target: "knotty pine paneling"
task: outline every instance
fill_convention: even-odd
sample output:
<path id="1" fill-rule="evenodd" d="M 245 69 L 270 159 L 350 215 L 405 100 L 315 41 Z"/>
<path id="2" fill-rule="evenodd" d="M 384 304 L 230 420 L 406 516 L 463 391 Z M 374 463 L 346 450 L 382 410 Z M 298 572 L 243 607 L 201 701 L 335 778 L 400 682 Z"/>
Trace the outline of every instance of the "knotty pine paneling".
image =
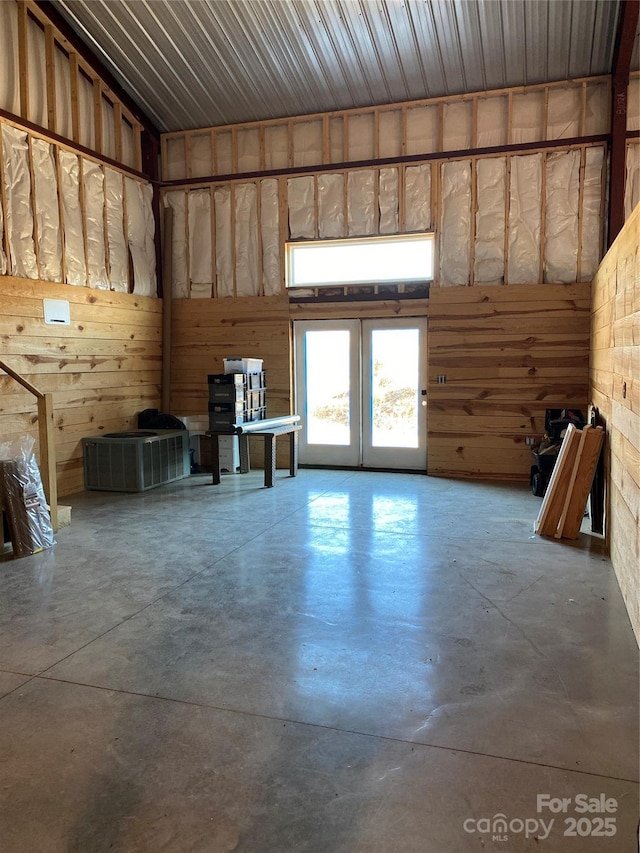
<path id="1" fill-rule="evenodd" d="M 150 407 L 160 408 L 162 301 L 138 296 L 0 276 L 0 358 L 40 390 L 53 393 L 56 428 L 56 450 L 59 497 L 83 490 L 82 436 L 136 428 L 138 411 Z M 0 442 L 30 433 L 37 439 L 36 399 L 0 371 Z M 42 300 L 46 297 L 70 302 L 71 326 L 45 325 Z"/>
<path id="2" fill-rule="evenodd" d="M 543 435 L 546 408 L 576 407 L 586 412 L 588 389 L 590 285 L 556 285 L 542 284 L 463 288 L 432 288 L 429 301 L 428 470 L 431 475 L 528 481 L 533 458 L 525 437 Z M 446 376 L 446 384 L 436 382 L 439 375 Z"/>
<path id="3" fill-rule="evenodd" d="M 607 436 L 604 447 L 608 492 L 607 502 L 606 533 L 612 561 L 636 636 L 640 642 L 640 477 L 640 253 L 638 235 L 640 231 L 640 204 L 635 209 L 602 262 L 593 281 L 591 315 L 590 398 L 598 408 L 606 423 Z"/>
<path id="4" fill-rule="evenodd" d="M 286 415 L 292 412 L 290 353 L 291 348 L 289 308 L 288 297 L 255 297 L 215 299 L 174 299 L 172 307 L 171 388 L 171 411 L 179 417 L 193 415 L 206 416 L 208 412 L 208 374 L 223 373 L 223 358 L 236 356 L 261 358 L 266 372 L 267 394 L 267 417 Z M 278 467 L 288 467 L 288 442 L 278 442 Z M 262 463 L 261 453 L 252 452 L 252 463 L 257 467 Z"/>

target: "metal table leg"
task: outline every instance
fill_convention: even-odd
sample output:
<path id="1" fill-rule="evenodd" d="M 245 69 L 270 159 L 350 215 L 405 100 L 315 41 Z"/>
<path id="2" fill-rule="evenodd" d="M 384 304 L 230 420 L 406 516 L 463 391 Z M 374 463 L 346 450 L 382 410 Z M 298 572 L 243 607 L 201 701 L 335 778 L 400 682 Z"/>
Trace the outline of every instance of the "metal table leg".
<path id="1" fill-rule="evenodd" d="M 297 475 L 298 465 L 298 430 L 296 429 L 290 433 L 289 458 L 289 464 L 290 476 L 294 477 Z"/>
<path id="2" fill-rule="evenodd" d="M 212 471 L 212 484 L 217 485 L 221 483 L 220 465 L 219 442 L 217 434 L 213 433 L 210 435 L 211 445 Z"/>
<path id="3" fill-rule="evenodd" d="M 273 487 L 274 483 L 276 467 L 276 444 L 275 435 L 271 434 L 264 434 L 264 459 L 265 481 L 265 487 Z"/>

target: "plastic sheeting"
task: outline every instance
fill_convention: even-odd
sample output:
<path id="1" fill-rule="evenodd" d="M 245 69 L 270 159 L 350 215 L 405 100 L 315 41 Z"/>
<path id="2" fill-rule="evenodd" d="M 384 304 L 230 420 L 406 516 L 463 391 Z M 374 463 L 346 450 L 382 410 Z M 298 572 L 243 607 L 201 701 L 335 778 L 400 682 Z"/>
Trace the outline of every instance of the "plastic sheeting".
<path id="1" fill-rule="evenodd" d="M 418 106 L 406 109 L 406 155 L 425 153 L 431 153 L 436 151 L 438 146 L 438 106 Z"/>
<path id="2" fill-rule="evenodd" d="M 115 118 L 113 106 L 103 97 L 102 102 L 102 153 L 109 158 L 115 159 L 116 154 L 115 133 Z"/>
<path id="3" fill-rule="evenodd" d="M 426 163 L 418 166 L 407 167 L 405 171 L 405 221 L 404 230 L 409 232 L 431 230 L 431 164 Z"/>
<path id="4" fill-rule="evenodd" d="M 579 150 L 553 153 L 546 158 L 546 206 L 544 280 L 551 283 L 568 283 L 576 281 L 577 268 L 580 153 Z"/>
<path id="5" fill-rule="evenodd" d="M 194 284 L 212 284 L 213 278 L 211 204 L 211 195 L 208 189 L 191 190 L 188 195 L 189 268 L 189 275 L 191 287 L 191 295 L 194 296 Z"/>
<path id="6" fill-rule="evenodd" d="M 28 74 L 28 84 L 29 106 L 27 119 L 43 127 L 47 127 L 47 107 L 46 58 L 45 37 L 44 32 L 32 18 L 27 17 Z"/>
<path id="7" fill-rule="evenodd" d="M 587 87 L 585 117 L 585 131 L 586 135 L 594 135 L 608 133 L 610 124 L 610 119 L 611 111 L 609 102 L 610 98 L 609 93 L 609 85 L 607 81 L 601 83 L 589 84 Z"/>
<path id="8" fill-rule="evenodd" d="M 147 209 L 151 207 L 151 198 L 145 192 L 145 187 L 137 181 L 127 177 L 125 183 L 127 219 L 127 240 L 133 266 L 134 278 L 134 293 L 146 296 L 156 296 L 155 268 L 155 253 L 151 254 L 148 238 L 149 220 Z"/>
<path id="9" fill-rule="evenodd" d="M 190 153 L 190 177 L 209 177 L 214 173 L 212 157 L 212 152 L 211 133 L 191 135 L 189 139 Z"/>
<path id="10" fill-rule="evenodd" d="M 375 172 L 372 170 L 351 172 L 348 174 L 347 187 L 347 223 L 349 236 L 368 236 L 376 233 L 377 218 L 375 207 Z"/>
<path id="11" fill-rule="evenodd" d="M 86 226 L 88 282 L 90 287 L 100 289 L 109 289 L 109 282 L 106 269 L 106 258 L 104 232 L 104 174 L 99 164 L 85 159 L 83 163 L 83 173 L 85 192 L 85 222 Z"/>
<path id="12" fill-rule="evenodd" d="M 70 139 L 73 137 L 72 129 L 70 83 L 70 65 L 68 56 L 59 48 L 55 47 L 54 51 L 55 63 L 56 112 L 56 132 Z"/>
<path id="13" fill-rule="evenodd" d="M 399 110 L 386 110 L 379 113 L 379 155 L 381 158 L 398 157 L 402 155 L 402 112 Z"/>
<path id="14" fill-rule="evenodd" d="M 236 296 L 259 296 L 258 259 L 258 227 L 257 204 L 257 188 L 254 182 L 235 186 L 235 250 L 236 272 Z"/>
<path id="15" fill-rule="evenodd" d="M 63 227 L 65 251 L 66 283 L 78 286 L 87 286 L 87 276 L 83 230 L 83 218 L 80 197 L 81 188 L 80 183 L 80 162 L 78 156 L 60 149 L 58 153 L 60 169 L 60 187 L 63 209 Z"/>
<path id="16" fill-rule="evenodd" d="M 640 144 L 636 144 L 628 143 L 626 154 L 626 173 L 625 196 L 625 219 L 628 219 L 635 207 L 640 201 Z"/>
<path id="17" fill-rule="evenodd" d="M 332 174 L 324 173 L 319 175 L 317 180 L 318 196 L 318 229 L 320 239 L 345 237 L 344 208 L 344 176 L 340 174 Z"/>
<path id="18" fill-rule="evenodd" d="M 399 230 L 399 182 L 398 169 L 394 168 L 381 169 L 379 173 L 379 230 L 380 234 L 397 234 Z"/>
<path id="19" fill-rule="evenodd" d="M 375 134 L 375 122 L 373 113 L 366 113 L 359 115 L 349 115 L 348 122 L 349 161 L 362 161 L 374 159 L 375 144 L 374 140 Z"/>
<path id="20" fill-rule="evenodd" d="M 163 169 L 167 180 L 178 180 L 186 177 L 186 164 L 185 141 L 185 137 L 173 137 L 166 140 L 165 149 L 166 154 L 163 160 Z"/>
<path id="21" fill-rule="evenodd" d="M 440 250 L 440 265 L 441 269 L 440 280 L 442 286 L 467 286 L 469 279 L 471 216 L 470 206 L 471 200 L 471 163 L 467 160 L 442 163 L 441 181 L 442 185 L 442 220 Z"/>
<path id="22" fill-rule="evenodd" d="M 553 88 L 549 89 L 548 104 L 547 133 L 547 140 L 576 137 L 580 135 L 582 108 L 582 87 L 573 87 L 569 88 Z"/>
<path id="23" fill-rule="evenodd" d="M 186 211 L 186 195 L 183 190 L 169 191 L 164 196 L 164 205 L 171 208 L 173 212 L 172 241 L 171 292 L 172 298 L 189 298 L 189 279 L 187 266 Z"/>
<path id="24" fill-rule="evenodd" d="M 122 146 L 122 163 L 134 169 L 136 160 L 135 155 L 135 141 L 133 127 L 124 118 L 121 124 Z"/>
<path id="25" fill-rule="evenodd" d="M 627 131 L 640 130 L 640 77 L 632 77 L 629 81 L 627 97 Z"/>
<path id="26" fill-rule="evenodd" d="M 234 295 L 234 278 L 232 244 L 231 197 L 231 191 L 229 187 L 220 187 L 215 190 L 214 198 L 216 241 L 215 251 L 216 259 L 217 297 L 230 297 Z"/>
<path id="27" fill-rule="evenodd" d="M 601 214 L 602 182 L 604 151 L 600 147 L 587 149 L 585 163 L 583 185 L 582 220 L 581 251 L 581 270 L 580 277 L 581 281 L 591 281 L 601 259 L 600 251 L 602 228 Z"/>
<path id="28" fill-rule="evenodd" d="M 231 131 L 225 131 L 216 133 L 216 174 L 221 175 L 230 175 L 233 171 L 232 136 Z"/>
<path id="29" fill-rule="evenodd" d="M 315 120 L 304 122 L 296 122 L 293 127 L 293 163 L 294 167 L 315 165 L 322 162 L 322 136 L 323 126 L 321 120 Z"/>
<path id="30" fill-rule="evenodd" d="M 31 200 L 31 187 L 28 160 L 29 154 L 27 136 L 25 132 L 11 126 L 2 124 L 2 148 L 6 206 L 5 217 L 9 248 L 11 275 L 38 279 L 38 270 L 34 246 L 33 231 L 33 218 Z"/>
<path id="31" fill-rule="evenodd" d="M 62 254 L 56 167 L 53 152 L 53 146 L 44 140 L 34 137 L 31 141 L 38 245 L 38 251 L 40 266 L 40 277 L 46 281 L 58 282 L 62 280 L 61 254 Z"/>
<path id="32" fill-rule="evenodd" d="M 508 96 L 496 96 L 498 97 L 479 98 L 477 102 L 477 147 L 501 146 L 507 143 L 508 107 Z"/>
<path id="33" fill-rule="evenodd" d="M 0 2 L 0 55 L 4 59 L 0 65 L 0 108 L 17 115 L 20 111 L 19 82 L 17 16 L 17 3 Z"/>
<path id="34" fill-rule="evenodd" d="M 140 184 L 142 193 L 145 233 L 145 240 L 144 247 L 149 275 L 149 287 L 150 291 L 147 295 L 154 297 L 157 296 L 156 251 L 155 234 L 155 219 L 153 211 L 153 198 L 154 192 L 151 183 Z"/>
<path id="35" fill-rule="evenodd" d="M 329 119 L 330 150 L 332 163 L 345 162 L 344 139 L 344 119 L 340 116 Z"/>
<path id="36" fill-rule="evenodd" d="M 111 287 L 114 291 L 129 292 L 129 266 L 127 246 L 124 233 L 123 204 L 123 179 L 122 174 L 109 168 L 105 168 L 105 179 L 106 213 L 109 261 L 109 278 Z"/>
<path id="37" fill-rule="evenodd" d="M 512 157 L 510 168 L 509 248 L 508 267 L 508 284 L 539 283 L 540 230 L 541 219 L 542 154 Z"/>
<path id="38" fill-rule="evenodd" d="M 266 179 L 261 182 L 261 203 L 260 207 L 262 252 L 263 286 L 264 296 L 278 295 L 281 291 L 280 243 L 279 222 L 279 204 L 278 181 L 274 179 Z"/>
<path id="39" fill-rule="evenodd" d="M 530 92 L 514 93 L 512 97 L 512 114 L 511 143 L 524 143 L 540 140 L 544 117 L 544 91 L 534 91 Z"/>
<path id="40" fill-rule="evenodd" d="M 443 112 L 443 146 L 445 151 L 461 150 L 470 148 L 471 144 L 472 120 L 472 101 L 455 101 L 444 105 Z"/>
<path id="41" fill-rule="evenodd" d="M 39 469 L 33 452 L 34 440 L 32 436 L 25 436 L 19 440 L 0 444 L 0 491 L 7 511 L 6 515 L 14 556 L 21 557 L 37 553 L 54 544 L 50 515 L 45 496 Z"/>
<path id="42" fill-rule="evenodd" d="M 80 143 L 90 148 L 95 148 L 94 94 L 93 85 L 91 81 L 87 80 L 83 74 L 78 74 L 78 99 L 80 134 Z M 123 121 L 123 127 L 127 125 Z"/>
<path id="43" fill-rule="evenodd" d="M 506 195 L 506 158 L 492 158 L 477 161 L 477 196 L 476 235 L 474 261 L 474 284 L 502 284 L 504 280 L 505 199 Z"/>
<path id="44" fill-rule="evenodd" d="M 260 170 L 260 130 L 255 126 L 254 128 L 238 129 L 237 136 L 238 172 L 252 172 Z"/>
<path id="45" fill-rule="evenodd" d="M 290 179 L 287 181 L 288 193 L 289 225 L 289 232 L 292 239 L 315 237 L 314 177 L 299 177 Z"/>
<path id="46" fill-rule="evenodd" d="M 288 132 L 287 125 L 283 124 L 266 126 L 264 131 L 265 149 L 265 168 L 269 170 L 286 168 L 288 165 Z"/>

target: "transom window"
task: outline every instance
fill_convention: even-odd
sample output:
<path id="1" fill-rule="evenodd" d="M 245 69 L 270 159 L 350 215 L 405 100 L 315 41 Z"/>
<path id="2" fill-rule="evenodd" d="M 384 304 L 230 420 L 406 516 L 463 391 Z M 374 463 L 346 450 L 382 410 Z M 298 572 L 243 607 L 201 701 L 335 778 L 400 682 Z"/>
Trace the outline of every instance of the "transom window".
<path id="1" fill-rule="evenodd" d="M 312 288 L 409 282 L 430 282 L 433 277 L 434 255 L 434 235 L 430 233 L 408 235 L 286 243 L 287 288 Z"/>

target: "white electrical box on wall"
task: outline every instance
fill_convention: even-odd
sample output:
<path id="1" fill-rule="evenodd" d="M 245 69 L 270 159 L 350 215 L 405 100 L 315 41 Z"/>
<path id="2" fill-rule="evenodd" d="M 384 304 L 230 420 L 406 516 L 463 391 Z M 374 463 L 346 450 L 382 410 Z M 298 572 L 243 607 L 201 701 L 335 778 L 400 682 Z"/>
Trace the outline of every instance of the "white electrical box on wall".
<path id="1" fill-rule="evenodd" d="M 68 301 L 49 299 L 43 299 L 44 309 L 44 320 L 46 324 L 61 325 L 70 325 L 70 306 Z"/>

